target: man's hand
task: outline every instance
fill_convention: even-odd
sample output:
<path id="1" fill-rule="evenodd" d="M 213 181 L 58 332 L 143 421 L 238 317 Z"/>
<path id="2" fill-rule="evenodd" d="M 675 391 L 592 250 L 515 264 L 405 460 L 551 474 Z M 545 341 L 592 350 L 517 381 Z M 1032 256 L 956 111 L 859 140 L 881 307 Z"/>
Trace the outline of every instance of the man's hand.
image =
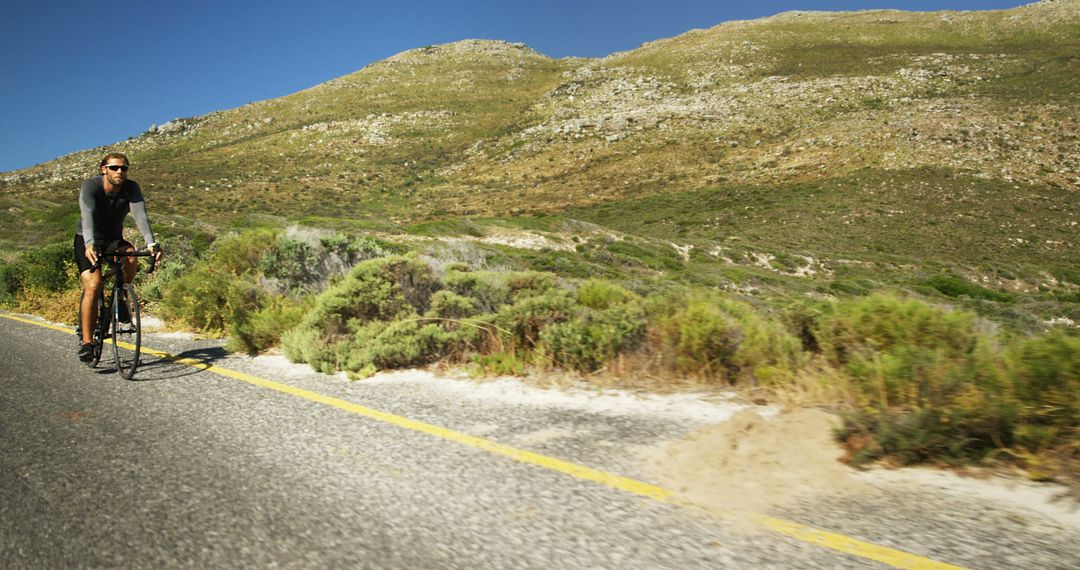
<path id="1" fill-rule="evenodd" d="M 163 249 L 160 244 L 155 243 L 148 246 L 154 258 L 155 264 L 160 263 L 161 260 L 164 254 Z"/>
<path id="2" fill-rule="evenodd" d="M 87 244 L 85 250 L 85 254 L 86 258 L 90 261 L 92 265 L 96 265 L 98 261 L 98 256 L 93 245 L 94 244 Z"/>

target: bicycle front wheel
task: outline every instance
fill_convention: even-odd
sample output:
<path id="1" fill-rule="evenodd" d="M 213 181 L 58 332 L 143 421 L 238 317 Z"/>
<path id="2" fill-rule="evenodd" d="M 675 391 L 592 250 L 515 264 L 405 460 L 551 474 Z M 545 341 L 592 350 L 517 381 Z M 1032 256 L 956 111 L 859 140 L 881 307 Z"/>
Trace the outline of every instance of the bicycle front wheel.
<path id="1" fill-rule="evenodd" d="M 138 298 L 132 284 L 125 284 L 121 290 L 114 290 L 113 301 L 112 336 L 114 354 L 118 373 L 124 378 L 131 380 L 139 363 L 141 343 L 141 328 Z"/>

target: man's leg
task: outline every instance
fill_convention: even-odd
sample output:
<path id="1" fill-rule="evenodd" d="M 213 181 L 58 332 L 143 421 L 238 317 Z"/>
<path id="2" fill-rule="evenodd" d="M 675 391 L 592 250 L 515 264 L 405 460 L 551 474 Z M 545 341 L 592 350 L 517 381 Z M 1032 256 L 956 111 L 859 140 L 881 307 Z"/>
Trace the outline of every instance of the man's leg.
<path id="1" fill-rule="evenodd" d="M 138 257 L 125 257 L 123 264 L 123 277 L 125 283 L 132 283 L 138 271 Z M 134 246 L 127 245 L 124 247 L 120 248 L 120 251 L 129 252 L 134 252 L 135 250 Z"/>
<path id="2" fill-rule="evenodd" d="M 83 288 L 83 293 L 80 307 L 82 343 L 87 344 L 92 341 L 92 334 L 96 321 L 96 299 L 102 286 L 100 270 L 92 272 L 88 270 L 81 272 L 80 277 Z"/>

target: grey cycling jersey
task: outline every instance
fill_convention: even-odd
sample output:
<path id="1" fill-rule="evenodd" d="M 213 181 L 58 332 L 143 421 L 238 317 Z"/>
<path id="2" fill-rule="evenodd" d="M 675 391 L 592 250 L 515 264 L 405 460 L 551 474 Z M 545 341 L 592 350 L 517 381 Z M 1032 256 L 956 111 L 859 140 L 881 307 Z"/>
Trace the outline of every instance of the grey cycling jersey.
<path id="1" fill-rule="evenodd" d="M 80 191 L 79 201 L 81 218 L 76 234 L 82 235 L 87 245 L 97 242 L 107 242 L 122 239 L 123 222 L 127 214 L 131 213 L 138 229 L 147 244 L 156 243 L 147 217 L 145 203 L 139 186 L 135 181 L 124 180 L 119 193 L 113 194 L 105 193 L 103 177 L 99 175 L 84 181 Z"/>

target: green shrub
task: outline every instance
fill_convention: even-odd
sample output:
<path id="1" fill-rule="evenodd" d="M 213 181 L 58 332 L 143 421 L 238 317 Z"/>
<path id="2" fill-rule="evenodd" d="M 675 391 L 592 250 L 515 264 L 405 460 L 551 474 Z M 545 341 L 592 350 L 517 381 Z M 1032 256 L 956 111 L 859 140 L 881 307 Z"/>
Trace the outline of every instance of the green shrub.
<path id="1" fill-rule="evenodd" d="M 15 302 L 18 293 L 21 289 L 21 273 L 20 269 L 16 263 L 4 263 L 0 262 L 0 305 L 9 305 Z"/>
<path id="2" fill-rule="evenodd" d="M 281 346 L 286 358 L 295 363 L 312 363 L 323 349 L 321 332 L 313 325 L 302 324 L 284 332 L 281 337 Z"/>
<path id="3" fill-rule="evenodd" d="M 1020 418 L 1020 407 L 1011 394 L 1006 368 L 999 352 L 988 338 L 983 338 L 976 349 L 966 354 L 950 354 L 942 350 L 933 351 L 918 347 L 899 347 L 849 369 L 863 395 L 864 408 L 849 415 L 847 420 L 874 426 L 878 453 L 864 453 L 864 459 L 889 456 L 905 464 L 928 461 L 977 461 L 999 446 L 1011 446 L 1014 442 L 1014 431 Z"/>
<path id="4" fill-rule="evenodd" d="M 351 339 L 347 338 L 328 339 L 316 326 L 302 324 L 286 331 L 281 336 L 281 346 L 286 356 L 290 361 L 298 363 L 307 363 L 314 369 L 325 374 L 332 374 L 341 370 L 351 345 Z"/>
<path id="5" fill-rule="evenodd" d="M 733 374 L 738 371 L 733 361 L 741 339 L 741 331 L 738 321 L 712 303 L 701 301 L 695 301 L 671 317 L 663 320 L 660 325 L 661 335 L 665 348 L 670 348 L 675 361 L 675 369 L 678 373 L 706 376 Z"/>
<path id="6" fill-rule="evenodd" d="M 353 239 L 343 234 L 336 234 L 322 238 L 316 241 L 311 239 L 297 239 L 287 234 L 278 238 L 259 260 L 259 267 L 264 276 L 276 282 L 280 290 L 288 292 L 311 292 L 321 290 L 330 279 L 345 274 L 354 266 L 361 261 L 390 255 L 390 246 L 370 237 Z"/>
<path id="7" fill-rule="evenodd" d="M 974 326 L 976 318 L 974 314 L 932 306 L 917 300 L 906 300 L 889 294 L 877 294 L 872 296 L 841 301 L 823 309 L 831 314 L 823 315 L 814 328 L 814 337 L 822 352 L 834 366 L 844 367 L 857 355 L 871 355 L 876 352 L 887 351 L 898 346 L 911 346 L 954 351 L 970 350 L 975 343 Z"/>
<path id="8" fill-rule="evenodd" d="M 1013 300 L 1011 295 L 986 288 L 957 277 L 944 275 L 937 275 L 927 280 L 927 285 L 949 297 L 969 297 L 973 299 L 982 299 L 1001 302 L 1008 302 Z"/>
<path id="9" fill-rule="evenodd" d="M 568 321 L 575 315 L 575 302 L 570 292 L 560 289 L 553 289 L 534 296 L 521 295 L 512 304 L 502 305 L 494 316 L 493 321 L 497 328 L 506 336 L 505 340 L 513 349 L 530 350 L 539 343 L 541 331 L 551 325 Z"/>
<path id="10" fill-rule="evenodd" d="M 1027 339 L 1021 342 L 1015 352 L 1015 393 L 1023 407 L 1023 422 L 1028 426 L 1029 432 L 1040 431 L 1035 426 L 1052 427 L 1062 431 L 1061 436 L 1068 436 L 1070 431 L 1075 438 L 1080 427 L 1080 339 L 1057 329 L 1043 336 Z"/>
<path id="11" fill-rule="evenodd" d="M 320 244 L 324 250 L 351 265 L 361 261 L 396 254 L 407 253 L 401 247 L 370 236 L 364 236 L 356 238 L 351 238 L 345 234 L 337 233 L 320 239 Z"/>
<path id="12" fill-rule="evenodd" d="M 530 296 L 539 295 L 554 290 L 561 285 L 558 276 L 553 273 L 547 272 L 526 271 L 505 273 L 505 281 L 510 293 L 510 300 L 515 301 L 524 296 Z"/>
<path id="13" fill-rule="evenodd" d="M 307 362 L 321 371 L 347 370 L 352 377 L 364 377 L 382 369 L 427 364 L 446 358 L 462 357 L 482 344 L 487 348 L 502 348 L 504 341 L 514 341 L 513 324 L 499 334 L 496 315 L 478 315 L 479 302 L 473 298 L 442 287 L 429 266 L 412 255 L 388 257 L 361 262 L 344 279 L 321 294 L 299 327 L 284 334 L 281 344 L 292 361 Z M 460 291 L 480 291 L 492 299 L 499 295 L 507 299 L 519 296 L 520 306 L 505 305 L 504 324 L 520 320 L 524 331 L 539 310 L 531 305 L 526 294 L 554 282 L 548 278 L 526 274 L 509 274 L 496 278 L 489 274 L 470 275 L 457 281 Z M 531 333 L 520 332 L 522 340 Z"/>
<path id="14" fill-rule="evenodd" d="M 473 356 L 473 361 L 477 368 L 476 372 L 483 374 L 508 375 L 522 375 L 525 371 L 527 360 L 522 354 L 514 352 L 499 351 L 485 354 L 477 354 Z"/>
<path id="15" fill-rule="evenodd" d="M 460 295 L 449 290 L 441 290 L 435 292 L 432 296 L 430 309 L 425 316 L 443 319 L 462 319 L 476 314 L 477 308 L 477 300 Z"/>
<path id="16" fill-rule="evenodd" d="M 207 259 L 208 263 L 217 269 L 235 275 L 241 275 L 255 272 L 259 267 L 260 259 L 273 247 L 277 240 L 277 232 L 271 230 L 259 229 L 220 238 L 212 242 Z"/>
<path id="17" fill-rule="evenodd" d="M 981 330 L 975 315 L 879 294 L 869 298 L 844 301 L 817 315 L 814 334 L 828 360 L 848 373 L 862 397 L 862 408 L 846 414 L 844 436 L 869 435 L 873 442 L 858 453 L 856 461 L 888 456 L 904 463 L 928 461 L 970 462 L 980 460 L 999 449 L 1019 449 L 1036 453 L 1055 446 L 1075 445 L 1080 418 L 1080 340 L 1059 331 L 1018 342 L 1014 348 L 1007 350 L 998 336 Z"/>
<path id="18" fill-rule="evenodd" d="M 259 268 L 265 276 L 282 280 L 290 284 L 298 285 L 310 282 L 313 277 L 310 272 L 315 258 L 315 248 L 303 241 L 282 236 L 262 256 L 259 260 Z"/>
<path id="19" fill-rule="evenodd" d="M 1013 417 L 1011 408 L 980 398 L 976 399 L 1005 409 L 979 410 L 923 407 L 903 412 L 894 411 L 849 413 L 844 415 L 845 426 L 840 434 L 842 438 L 858 434 L 873 434 L 869 444 L 861 449 L 851 460 L 856 464 L 884 457 L 888 457 L 904 465 L 933 461 L 956 463 L 978 462 L 994 449 L 994 439 L 1011 432 Z"/>
<path id="20" fill-rule="evenodd" d="M 475 299 L 477 303 L 477 309 L 483 312 L 494 312 L 502 305 L 508 303 L 510 298 L 510 292 L 505 283 L 505 274 L 493 272 L 467 271 L 449 270 L 443 279 L 446 289 L 462 297 Z"/>
<path id="21" fill-rule="evenodd" d="M 430 267 L 412 255 L 404 256 L 392 256 L 365 261 L 357 265 L 343 280 L 320 295 L 314 308 L 305 319 L 305 324 L 316 326 L 324 335 L 332 337 L 344 335 L 371 321 L 389 321 L 421 314 L 429 309 L 432 294 L 441 287 Z"/>
<path id="22" fill-rule="evenodd" d="M 260 309 L 253 313 L 243 313 L 236 316 L 229 325 L 230 349 L 254 354 L 279 344 L 283 333 L 300 324 L 307 309 L 307 304 L 280 298 L 271 298 Z"/>
<path id="23" fill-rule="evenodd" d="M 165 319 L 177 322 L 198 331 L 219 334 L 227 330 L 233 322 L 259 310 L 264 296 L 250 279 L 222 271 L 219 267 L 207 264 L 200 264 L 172 282 L 163 292 L 160 309 Z"/>
<path id="24" fill-rule="evenodd" d="M 449 340 L 440 337 L 435 330 L 417 324 L 418 315 L 430 309 L 434 294 L 441 286 L 430 267 L 412 255 L 373 259 L 358 264 L 342 281 L 323 292 L 315 301 L 315 307 L 305 315 L 300 325 L 282 335 L 282 344 L 288 358 L 295 362 L 306 362 L 325 373 L 344 369 L 355 375 L 363 376 L 381 368 L 432 361 L 449 345 Z"/>
<path id="25" fill-rule="evenodd" d="M 267 294 L 257 286 L 258 260 L 274 243 L 277 234 L 268 230 L 255 230 L 218 239 L 211 244 L 205 257 L 188 265 L 185 260 L 171 260 L 160 273 L 151 279 L 150 298 L 160 298 L 159 308 L 163 318 L 205 333 L 222 334 L 235 324 L 240 332 L 247 328 L 252 315 L 260 310 Z"/>
<path id="26" fill-rule="evenodd" d="M 685 301 L 686 305 L 666 316 L 661 316 L 656 324 L 661 354 L 674 361 L 670 364 L 677 373 L 709 379 L 719 379 L 731 382 L 743 380 L 778 382 L 792 373 L 801 359 L 801 348 L 799 340 L 784 329 L 780 323 L 766 320 L 747 304 L 724 298 L 695 297 Z"/>
<path id="27" fill-rule="evenodd" d="M 450 331 L 435 323 L 425 323 L 415 320 L 409 320 L 390 323 L 377 322 L 366 325 L 358 330 L 351 344 L 343 368 L 355 374 L 382 369 L 400 368 L 428 364 L 439 360 L 468 337 L 472 333 L 459 331 Z"/>
<path id="28" fill-rule="evenodd" d="M 1057 280 L 1075 285 L 1080 285 L 1080 268 L 1072 267 L 1052 267 L 1049 271 Z"/>
<path id="29" fill-rule="evenodd" d="M 141 272 L 137 285 L 142 298 L 147 301 L 160 302 L 172 282 L 187 273 L 198 261 L 195 255 L 195 246 L 186 238 L 161 238 L 160 240 L 167 254 L 163 262 L 156 266 L 153 273 Z M 209 251 L 209 245 L 199 245 L 204 251 Z"/>
<path id="30" fill-rule="evenodd" d="M 815 340 L 831 364 L 850 373 L 867 398 L 873 398 L 880 407 L 915 404 L 952 386 L 950 381 L 973 351 L 979 338 L 975 331 L 975 314 L 931 306 L 921 301 L 880 294 L 871 297 L 842 301 L 833 306 L 831 314 L 822 315 L 814 330 Z"/>
<path id="31" fill-rule="evenodd" d="M 581 285 L 576 291 L 577 302 L 586 307 L 597 310 L 604 310 L 614 306 L 623 305 L 636 299 L 637 295 L 620 286 L 609 281 L 594 279 L 590 279 Z"/>
<path id="32" fill-rule="evenodd" d="M 473 272 L 449 271 L 444 278 L 445 287 L 457 294 L 477 300 L 477 311 L 485 313 L 495 313 L 501 306 L 512 303 L 520 297 L 534 295 L 558 288 L 559 280 L 554 274 L 541 272 L 507 272 L 477 271 Z"/>
<path id="33" fill-rule="evenodd" d="M 680 271 L 683 267 L 682 260 L 672 248 L 664 246 L 658 247 L 644 247 L 624 240 L 622 241 L 614 241 L 606 245 L 606 250 L 612 254 L 612 261 L 619 264 L 629 266 L 641 265 L 657 271 Z"/>
<path id="34" fill-rule="evenodd" d="M 541 250 L 524 254 L 524 258 L 528 261 L 528 267 L 538 272 L 549 272 L 562 277 L 577 278 L 581 279 L 596 276 L 617 276 L 619 272 L 612 267 L 592 262 L 585 256 L 558 250 Z"/>
<path id="35" fill-rule="evenodd" d="M 888 104 L 883 97 L 863 95 L 858 103 L 862 108 L 872 110 L 881 110 L 887 108 Z"/>
<path id="36" fill-rule="evenodd" d="M 565 367 L 584 372 L 593 372 L 622 352 L 632 349 L 642 338 L 646 323 L 645 313 L 639 302 L 629 301 L 621 305 L 609 306 L 601 311 L 581 306 L 579 316 L 570 321 L 552 324 L 540 331 L 540 340 L 555 362 Z"/>
<path id="37" fill-rule="evenodd" d="M 22 254 L 17 265 L 21 274 L 19 278 L 22 287 L 27 289 L 32 288 L 55 292 L 80 286 L 78 271 L 73 259 L 73 250 L 70 244 L 57 243 L 44 246 L 29 251 Z"/>
<path id="38" fill-rule="evenodd" d="M 78 270 L 73 260 L 71 244 L 58 243 L 44 246 L 24 252 L 10 263 L 0 263 L 0 303 L 9 305 L 16 302 L 18 297 L 28 290 L 37 290 L 43 292 L 57 292 L 80 287 Z"/>
<path id="39" fill-rule="evenodd" d="M 828 286 L 827 290 L 833 293 L 846 296 L 862 296 L 870 294 L 873 289 L 863 280 L 838 279 L 831 282 Z"/>
<path id="40" fill-rule="evenodd" d="M 143 299 L 149 301 L 162 301 L 166 291 L 170 288 L 172 283 L 190 271 L 191 265 L 173 256 L 171 250 L 167 261 L 156 267 L 153 274 L 142 274 L 139 290 Z"/>
<path id="41" fill-rule="evenodd" d="M 269 230 L 253 230 L 218 239 L 210 245 L 202 259 L 195 259 L 182 242 L 178 248 L 169 247 L 170 255 L 167 262 L 151 276 L 144 279 L 143 298 L 158 301 L 157 307 L 163 318 L 198 331 L 213 334 L 229 333 L 229 349 L 255 353 L 278 343 L 283 332 L 297 324 L 303 314 L 298 299 L 287 300 L 265 288 L 260 263 L 280 242 L 277 232 Z"/>
<path id="42" fill-rule="evenodd" d="M 433 221 L 414 224 L 405 228 L 406 232 L 411 234 L 437 237 L 440 236 L 449 236 L 466 235 L 476 237 L 482 237 L 485 233 L 482 227 L 468 219 L 446 219 L 444 220 Z"/>

